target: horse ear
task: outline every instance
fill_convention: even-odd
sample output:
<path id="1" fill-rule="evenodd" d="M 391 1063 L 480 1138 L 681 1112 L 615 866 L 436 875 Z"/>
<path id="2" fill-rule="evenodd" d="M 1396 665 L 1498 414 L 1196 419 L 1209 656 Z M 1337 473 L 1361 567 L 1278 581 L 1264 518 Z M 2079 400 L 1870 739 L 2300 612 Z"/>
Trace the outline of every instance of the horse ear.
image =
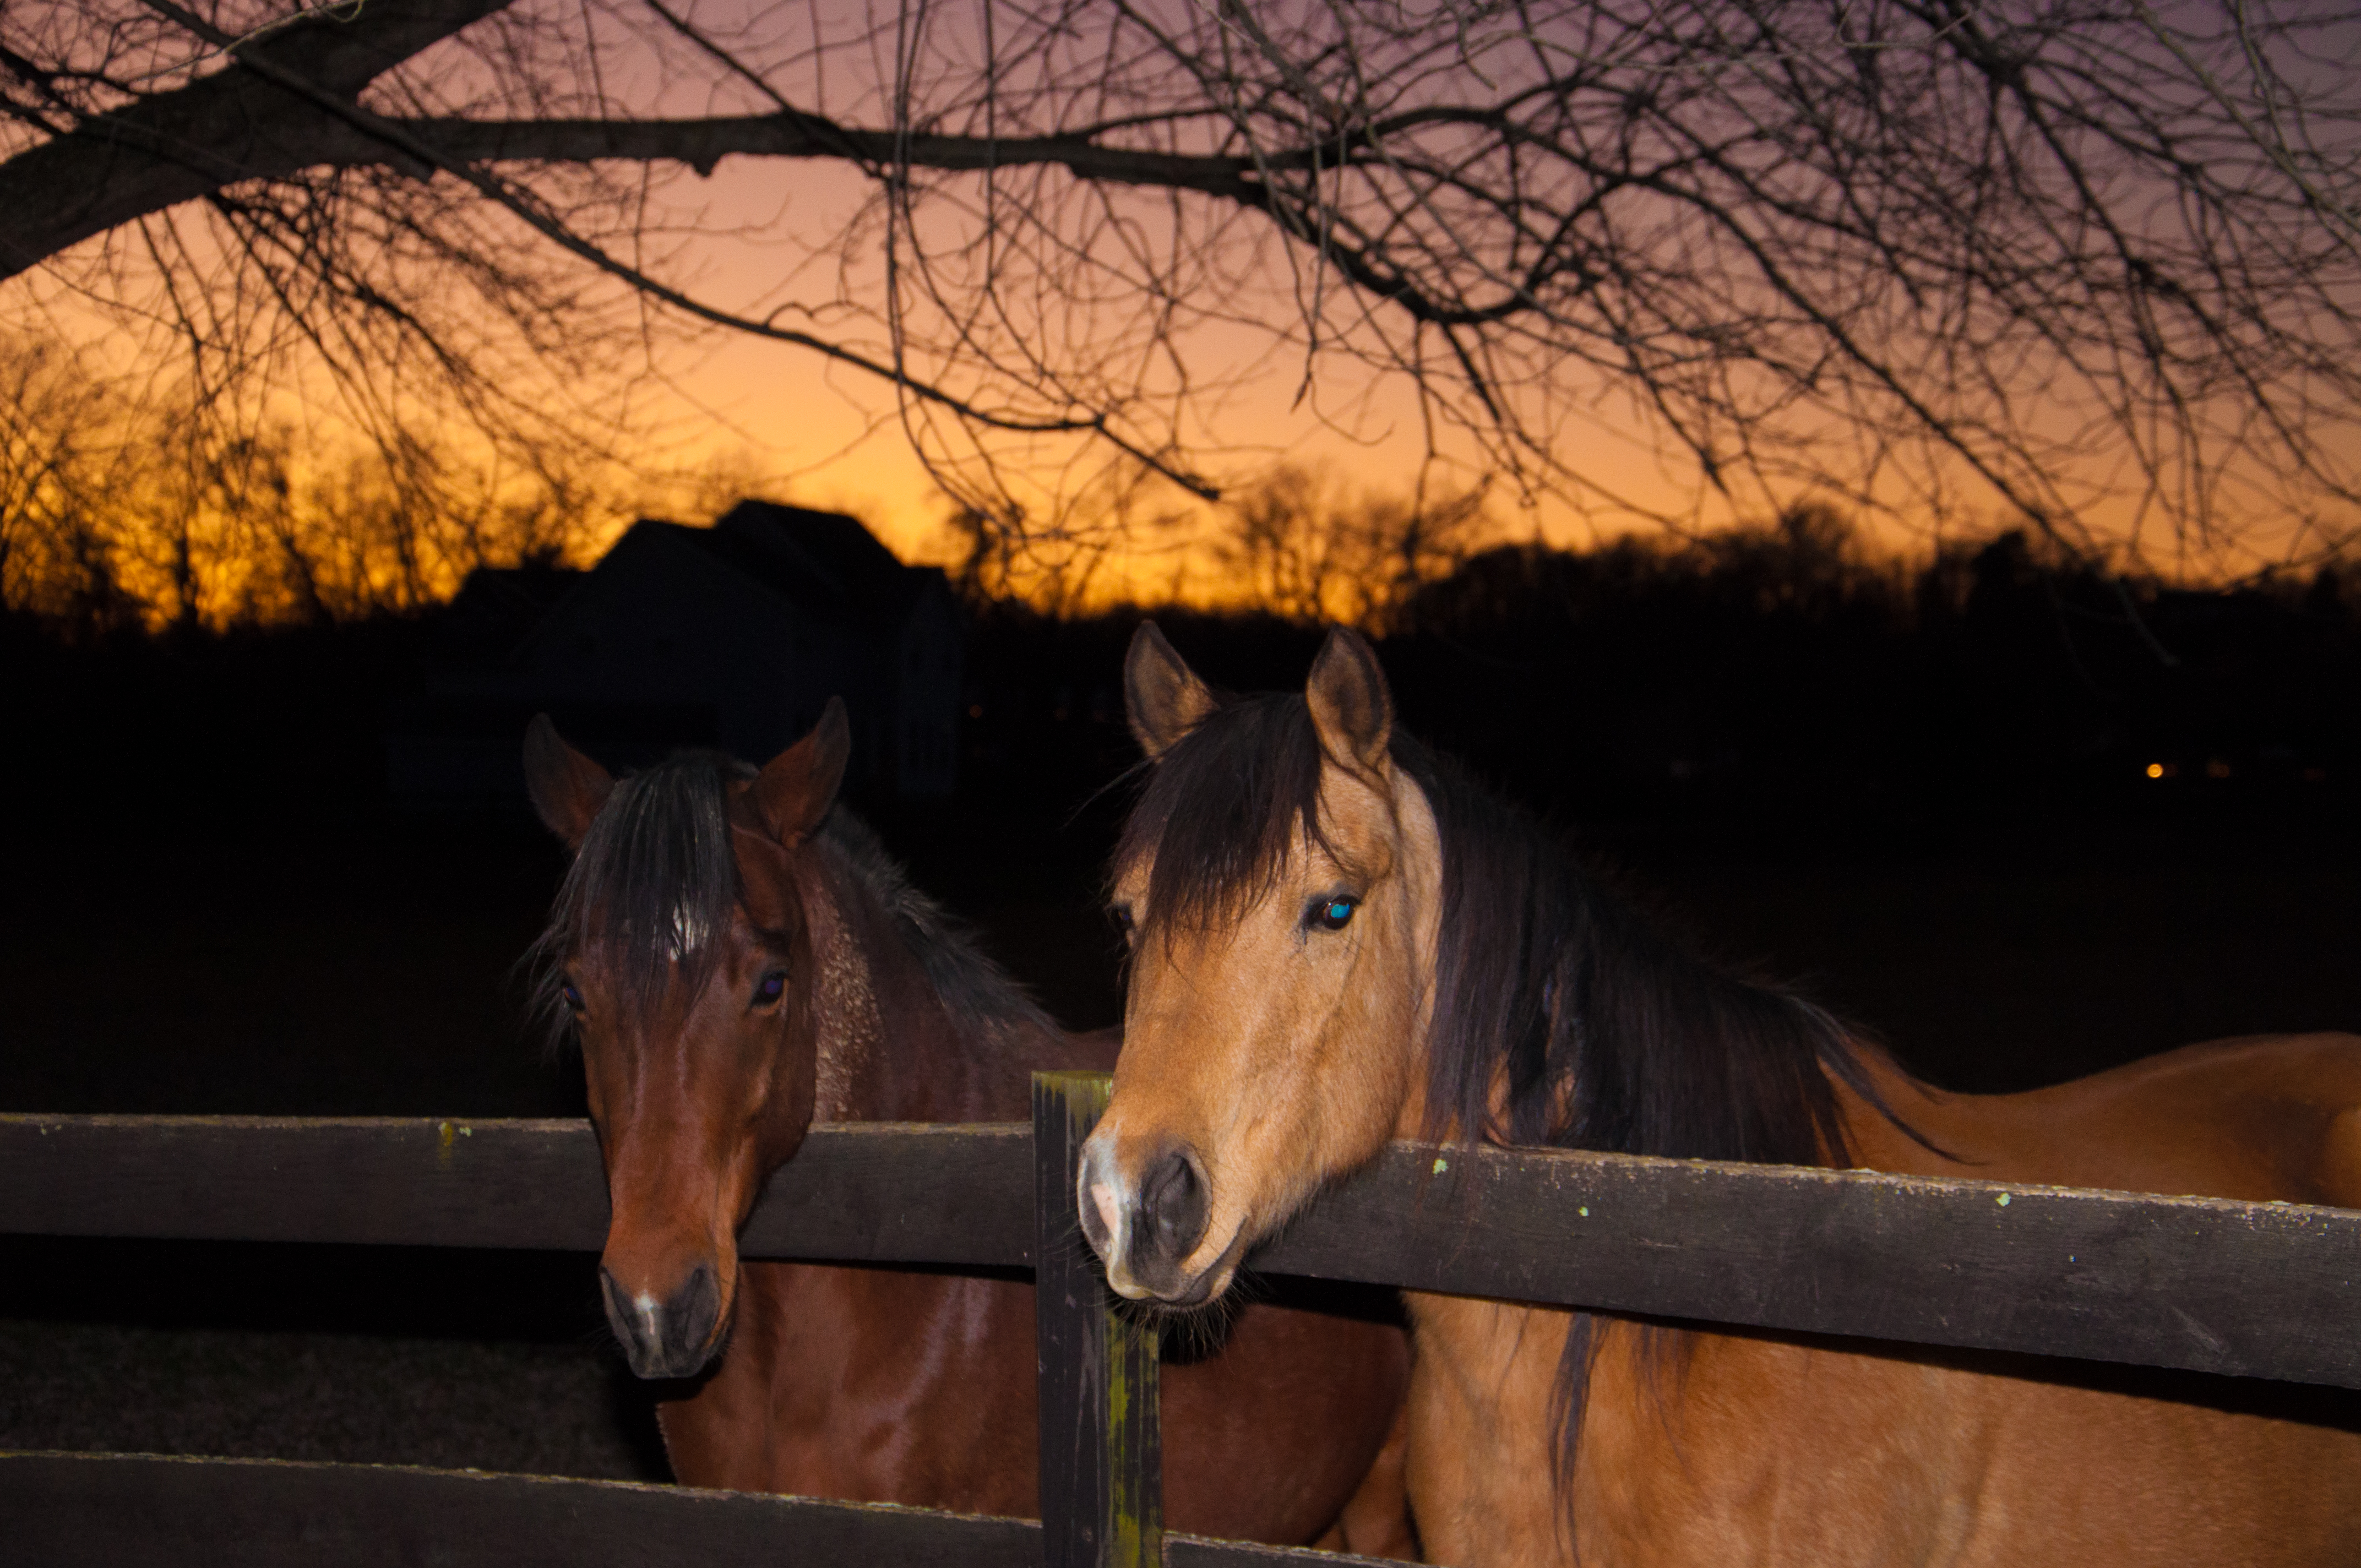
<path id="1" fill-rule="evenodd" d="M 1141 621 L 1126 657 L 1125 696 L 1128 726 L 1148 760 L 1158 759 L 1217 706 L 1210 689 L 1186 664 L 1152 620 Z"/>
<path id="2" fill-rule="evenodd" d="M 529 725 L 523 746 L 523 765 L 529 795 L 539 817 L 571 850 L 578 850 L 591 824 L 613 790 L 613 779 L 599 764 L 566 743 L 546 714 L 538 714 Z"/>
<path id="3" fill-rule="evenodd" d="M 851 740 L 846 707 L 841 697 L 831 697 L 818 722 L 807 735 L 765 764 L 749 790 L 763 825 L 781 845 L 793 845 L 818 827 L 833 805 L 851 756 Z"/>
<path id="4" fill-rule="evenodd" d="M 1323 751 L 1338 767 L 1380 780 L 1386 775 L 1393 711 L 1388 686 L 1373 648 L 1360 634 L 1341 626 L 1332 629 L 1312 667 L 1306 689 L 1306 700 Z"/>

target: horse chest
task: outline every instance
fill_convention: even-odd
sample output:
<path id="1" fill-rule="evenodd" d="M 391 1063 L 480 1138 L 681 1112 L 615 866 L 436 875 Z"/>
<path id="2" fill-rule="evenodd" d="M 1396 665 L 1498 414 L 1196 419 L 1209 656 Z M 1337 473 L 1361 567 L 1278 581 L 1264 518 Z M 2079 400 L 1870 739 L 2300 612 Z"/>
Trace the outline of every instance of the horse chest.
<path id="1" fill-rule="evenodd" d="M 1457 1298 L 1406 1293 L 1415 1345 L 1409 1398 L 1408 1486 L 1422 1541 L 1432 1562 L 1467 1564 L 1550 1562 L 1561 1557 L 1550 1486 L 1549 1395 L 1570 1319 L 1566 1313 Z"/>
<path id="2" fill-rule="evenodd" d="M 1027 1288 L 1012 1282 L 860 1269 L 751 1264 L 736 1330 L 717 1372 L 693 1398 L 664 1407 L 664 1428 L 676 1474 L 687 1485 L 844 1497 L 989 1513 L 1023 1514 L 1034 1508 L 1030 1300 Z"/>

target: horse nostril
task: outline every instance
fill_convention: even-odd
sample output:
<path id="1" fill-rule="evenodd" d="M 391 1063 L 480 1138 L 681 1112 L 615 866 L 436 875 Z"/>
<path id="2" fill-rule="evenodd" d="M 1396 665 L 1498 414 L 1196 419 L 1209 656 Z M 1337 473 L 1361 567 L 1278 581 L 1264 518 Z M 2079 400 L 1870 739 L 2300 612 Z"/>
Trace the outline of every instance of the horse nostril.
<path id="1" fill-rule="evenodd" d="M 699 1263 L 669 1299 L 660 1301 L 646 1293 L 631 1294 L 603 1265 L 600 1278 L 609 1321 L 635 1375 L 643 1377 L 691 1376 L 704 1365 L 720 1319 L 720 1296 L 717 1273 L 711 1263 Z"/>
<path id="2" fill-rule="evenodd" d="M 610 1327 L 636 1374 L 647 1376 L 645 1366 L 653 1349 L 640 1314 L 634 1309 L 631 1298 L 609 1270 L 602 1265 L 599 1275 L 606 1311 Z"/>
<path id="3" fill-rule="evenodd" d="M 714 1269 L 709 1264 L 699 1264 L 671 1305 L 666 1327 L 674 1364 L 687 1368 L 692 1362 L 702 1365 L 702 1351 L 714 1333 L 719 1315 L 719 1295 Z"/>
<path id="4" fill-rule="evenodd" d="M 1085 1242 L 1104 1260 L 1111 1257 L 1110 1249 L 1120 1211 L 1114 1189 L 1098 1171 L 1096 1145 L 1087 1145 L 1077 1168 L 1075 1201 Z"/>
<path id="5" fill-rule="evenodd" d="M 610 1323 L 620 1337 L 629 1341 L 631 1337 L 631 1329 L 633 1320 L 628 1297 L 611 1272 L 602 1265 L 598 1272 L 605 1306 Z"/>
<path id="6" fill-rule="evenodd" d="M 1175 1147 L 1152 1164 L 1141 1186 L 1141 1212 L 1147 1220 L 1157 1249 L 1169 1260 L 1176 1262 L 1192 1251 L 1205 1232 L 1209 1212 L 1206 1186 L 1190 1152 Z"/>

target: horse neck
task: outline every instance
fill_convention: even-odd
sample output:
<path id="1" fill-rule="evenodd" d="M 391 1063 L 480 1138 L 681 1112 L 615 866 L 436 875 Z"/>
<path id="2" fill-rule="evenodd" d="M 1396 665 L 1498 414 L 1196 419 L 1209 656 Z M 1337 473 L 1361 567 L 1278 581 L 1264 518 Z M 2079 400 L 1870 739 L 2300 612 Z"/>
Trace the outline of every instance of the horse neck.
<path id="1" fill-rule="evenodd" d="M 954 1014 L 900 938 L 892 912 L 846 868 L 823 856 L 823 872 L 806 886 L 805 911 L 815 970 L 815 1121 L 951 1121 L 978 1119 L 999 1111 L 990 1091 L 1009 1043 Z"/>

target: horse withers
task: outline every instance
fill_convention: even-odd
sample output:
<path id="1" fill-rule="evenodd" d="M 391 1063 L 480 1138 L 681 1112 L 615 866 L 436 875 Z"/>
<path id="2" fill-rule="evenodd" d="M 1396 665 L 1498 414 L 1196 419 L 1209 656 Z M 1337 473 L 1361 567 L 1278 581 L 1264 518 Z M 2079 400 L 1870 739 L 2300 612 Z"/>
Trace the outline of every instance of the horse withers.
<path id="1" fill-rule="evenodd" d="M 1037 1513 L 1033 1289 L 1019 1280 L 888 1269 L 741 1261 L 734 1239 L 769 1174 L 794 1156 L 814 1121 L 1003 1122 L 1027 1118 L 1032 1069 L 1111 1066 L 1115 1040 L 1064 1034 L 907 881 L 865 827 L 834 802 L 851 745 L 842 705 L 832 703 L 813 732 L 759 771 L 718 753 L 690 752 L 618 781 L 537 718 L 526 742 L 526 773 L 536 810 L 575 852 L 540 947 L 543 1000 L 579 1043 L 613 1210 L 599 1275 L 609 1321 L 635 1373 L 681 1381 L 658 1410 L 674 1472 L 683 1483 L 1022 1516 Z M 1237 1312 L 1218 1354 L 1167 1368 L 1163 1398 L 1168 1520 L 1175 1530 L 1280 1543 L 1314 1541 L 1396 1553 L 1407 1547 L 1396 1419 L 1407 1376 L 1405 1343 L 1393 1323 L 1261 1305 Z"/>
<path id="2" fill-rule="evenodd" d="M 1793 992 L 1732 977 L 1662 941 L 1591 883 L 1556 838 L 1400 731 L 1374 652 L 1349 630 L 1331 633 L 1301 694 L 1219 698 L 1148 625 L 1133 642 L 1125 681 L 1131 726 L 1153 765 L 1117 848 L 1113 900 L 1133 944 L 1125 1041 L 1109 1109 L 1085 1146 L 1077 1176 L 1085 1233 L 1125 1296 L 1194 1306 L 1223 1296 L 1246 1251 L 1391 1138 L 1452 1139 L 2354 1206 L 2361 1203 L 2361 1038 L 2334 1035 L 2221 1041 L 2030 1094 L 1947 1095 L 1910 1078 L 1884 1053 Z M 1453 1564 L 1713 1564 L 2350 1563 L 2361 1561 L 2361 1442 L 2342 1396 L 2171 1374 L 1774 1334 L 1692 1330 L 1502 1302 L 1413 1294 L 1408 1466 L 1413 1517 L 1430 1558 Z"/>

